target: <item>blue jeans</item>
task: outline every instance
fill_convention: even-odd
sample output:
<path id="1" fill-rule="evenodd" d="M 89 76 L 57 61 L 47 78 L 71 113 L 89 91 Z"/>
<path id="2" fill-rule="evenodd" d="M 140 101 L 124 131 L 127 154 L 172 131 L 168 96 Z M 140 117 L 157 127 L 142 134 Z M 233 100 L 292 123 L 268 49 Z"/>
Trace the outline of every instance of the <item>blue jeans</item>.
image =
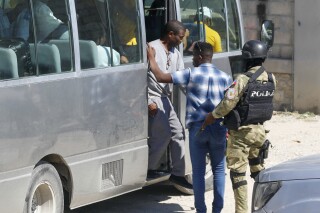
<path id="1" fill-rule="evenodd" d="M 216 213 L 220 213 L 223 207 L 224 202 L 225 180 L 225 161 L 226 139 L 226 133 L 227 131 L 225 127 L 220 125 L 221 118 L 211 125 L 207 126 L 205 130 L 196 135 L 202 125 L 203 121 L 199 122 L 195 122 L 190 125 L 189 130 L 189 144 L 193 175 L 193 186 L 195 203 L 195 207 L 198 213 L 205 213 L 207 209 L 205 203 L 204 195 L 205 193 L 205 182 L 206 158 L 208 152 L 210 157 L 213 176 L 214 180 L 213 181 L 214 189 L 213 191 L 214 195 L 214 199 L 212 205 L 212 212 Z"/>

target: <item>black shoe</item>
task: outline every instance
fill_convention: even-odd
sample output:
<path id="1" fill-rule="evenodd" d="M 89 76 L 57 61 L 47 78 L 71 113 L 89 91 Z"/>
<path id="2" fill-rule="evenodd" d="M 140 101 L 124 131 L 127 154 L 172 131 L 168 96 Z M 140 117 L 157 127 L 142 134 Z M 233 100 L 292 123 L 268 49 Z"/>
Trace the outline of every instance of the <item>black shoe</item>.
<path id="1" fill-rule="evenodd" d="M 148 179 L 152 179 L 161 177 L 168 174 L 169 173 L 161 172 L 163 171 L 153 170 L 148 170 L 147 177 Z"/>
<path id="2" fill-rule="evenodd" d="M 186 188 L 189 189 L 193 189 L 192 183 L 191 185 L 187 180 L 186 180 L 184 176 L 178 176 L 171 174 L 170 178 L 169 179 L 171 182 Z"/>

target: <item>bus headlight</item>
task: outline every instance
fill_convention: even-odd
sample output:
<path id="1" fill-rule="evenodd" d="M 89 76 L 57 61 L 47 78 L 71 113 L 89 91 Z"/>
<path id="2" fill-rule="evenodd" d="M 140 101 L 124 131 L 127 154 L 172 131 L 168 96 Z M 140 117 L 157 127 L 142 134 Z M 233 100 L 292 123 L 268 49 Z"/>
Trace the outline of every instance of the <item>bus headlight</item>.
<path id="1" fill-rule="evenodd" d="M 255 211 L 261 209 L 276 193 L 280 188 L 281 186 L 281 182 L 279 181 L 277 182 L 258 183 L 255 183 L 253 198 L 252 205 L 252 210 Z"/>

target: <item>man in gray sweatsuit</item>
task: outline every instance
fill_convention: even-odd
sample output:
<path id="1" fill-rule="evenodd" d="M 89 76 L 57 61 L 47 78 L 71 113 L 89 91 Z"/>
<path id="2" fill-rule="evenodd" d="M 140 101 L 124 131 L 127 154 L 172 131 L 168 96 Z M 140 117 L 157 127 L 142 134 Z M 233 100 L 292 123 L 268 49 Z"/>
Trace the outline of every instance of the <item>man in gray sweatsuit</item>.
<path id="1" fill-rule="evenodd" d="M 168 145 L 170 146 L 172 163 L 172 168 L 170 180 L 187 188 L 192 188 L 192 185 L 187 182 L 184 177 L 185 173 L 185 150 L 184 131 L 180 121 L 177 116 L 175 111 L 169 98 L 172 91 L 172 84 L 159 83 L 151 71 L 148 71 L 148 99 L 149 121 L 149 138 L 148 142 L 149 148 L 149 158 L 148 167 L 149 171 L 156 170 L 159 162 L 161 158 L 167 149 Z M 182 56 L 176 47 L 180 44 L 185 34 L 185 28 L 181 22 L 174 20 L 167 23 L 160 39 L 155 40 L 149 43 L 150 46 L 154 47 L 156 53 L 155 58 L 157 63 L 161 70 L 170 73 L 180 70 L 184 68 L 183 60 Z"/>

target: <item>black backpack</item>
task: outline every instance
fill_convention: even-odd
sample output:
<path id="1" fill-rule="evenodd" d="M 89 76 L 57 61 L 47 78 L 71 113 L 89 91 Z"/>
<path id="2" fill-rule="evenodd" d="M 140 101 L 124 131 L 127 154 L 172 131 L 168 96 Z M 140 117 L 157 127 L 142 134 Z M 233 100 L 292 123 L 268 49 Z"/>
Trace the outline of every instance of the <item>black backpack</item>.
<path id="1" fill-rule="evenodd" d="M 26 75 L 31 75 L 33 70 L 33 65 L 31 60 L 30 47 L 28 42 L 21 38 L 14 38 L 10 39 L 0 39 L 0 47 L 4 48 L 8 48 L 12 49 L 15 53 L 17 57 L 18 74 L 20 78 Z M 7 78 L 11 78 L 11 76 L 6 76 L 9 72 L 5 70 L 0 70 L 0 78 L 3 79 Z"/>

